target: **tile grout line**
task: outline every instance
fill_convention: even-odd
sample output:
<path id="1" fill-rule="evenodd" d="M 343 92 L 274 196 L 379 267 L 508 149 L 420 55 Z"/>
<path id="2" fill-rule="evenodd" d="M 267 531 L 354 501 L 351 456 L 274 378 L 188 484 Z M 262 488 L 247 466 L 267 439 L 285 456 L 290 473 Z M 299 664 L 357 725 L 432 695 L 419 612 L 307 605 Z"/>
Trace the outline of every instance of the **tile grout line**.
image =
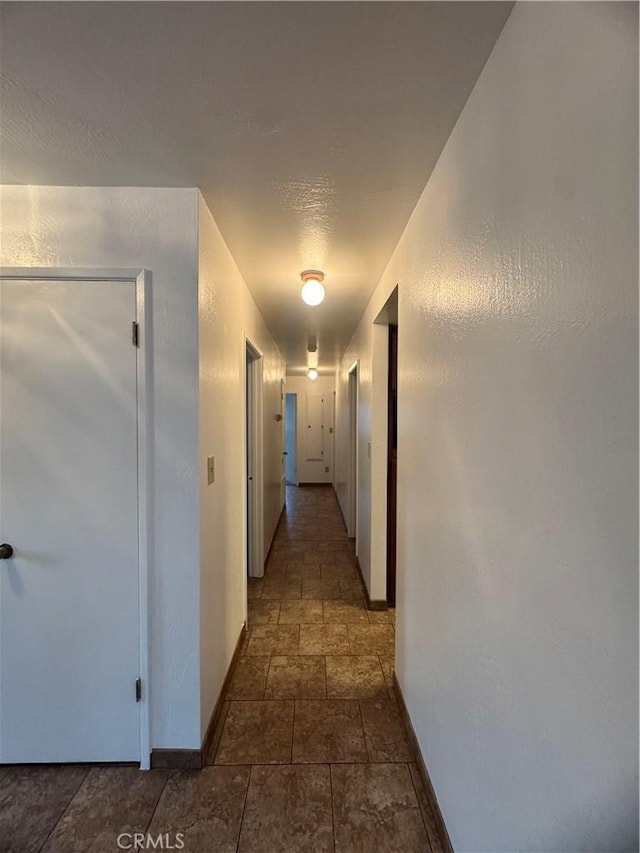
<path id="1" fill-rule="evenodd" d="M 371 754 L 369 748 L 368 741 L 366 733 L 364 726 L 364 718 L 362 712 L 362 707 L 361 705 L 362 699 L 358 698 L 358 708 L 360 716 L 360 720 L 365 748 L 367 755 L 368 760 L 367 763 L 371 764 L 372 762 Z"/>
<path id="2" fill-rule="evenodd" d="M 73 791 L 65 805 L 61 811 L 57 819 L 44 839 L 37 851 L 41 851 L 44 847 L 69 808 L 72 802 L 75 798 L 78 792 L 86 780 L 92 768 L 88 768 L 80 781 L 74 791 Z"/>
<path id="3" fill-rule="evenodd" d="M 150 827 L 158 807 L 161 798 L 165 790 L 169 780 L 173 774 L 169 772 L 166 777 L 164 783 L 161 788 L 151 813 L 149 820 L 146 825 L 145 830 L 145 834 L 148 833 Z"/>
<path id="4" fill-rule="evenodd" d="M 293 699 L 293 715 L 292 719 L 291 740 L 290 760 L 289 764 L 293 765 L 293 748 L 295 737 L 295 724 L 296 720 L 297 700 Z"/>
<path id="5" fill-rule="evenodd" d="M 242 831 L 243 823 L 245 814 L 249 788 L 251 783 L 251 779 L 253 772 L 253 767 L 256 765 L 249 765 L 249 771 L 247 780 L 247 784 L 243 801 L 242 811 L 239 824 L 237 841 L 235 849 L 236 853 L 238 853 Z"/>
<path id="6" fill-rule="evenodd" d="M 330 787 L 331 807 L 332 827 L 333 847 L 334 853 L 337 848 L 336 829 L 335 808 L 333 789 L 333 765 L 329 762 L 329 777 Z"/>

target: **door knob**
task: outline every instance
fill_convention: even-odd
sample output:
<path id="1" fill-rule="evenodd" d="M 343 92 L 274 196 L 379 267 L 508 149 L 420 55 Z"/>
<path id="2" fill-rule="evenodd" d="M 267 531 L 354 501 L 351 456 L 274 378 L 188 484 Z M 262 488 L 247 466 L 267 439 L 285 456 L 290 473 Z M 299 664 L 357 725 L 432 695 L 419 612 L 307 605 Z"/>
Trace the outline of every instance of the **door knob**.
<path id="1" fill-rule="evenodd" d="M 13 556 L 14 552 L 13 548 L 10 544 L 4 543 L 0 545 L 0 559 L 9 559 Z"/>

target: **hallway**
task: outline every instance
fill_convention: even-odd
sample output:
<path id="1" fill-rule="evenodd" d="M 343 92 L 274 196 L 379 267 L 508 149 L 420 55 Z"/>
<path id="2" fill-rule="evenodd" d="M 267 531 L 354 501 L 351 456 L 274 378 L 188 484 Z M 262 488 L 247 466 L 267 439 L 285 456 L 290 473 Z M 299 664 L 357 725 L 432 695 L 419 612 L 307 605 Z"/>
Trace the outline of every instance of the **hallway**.
<path id="1" fill-rule="evenodd" d="M 288 2 L 38 3 L 0 2 L 0 853 L 100 853 L 148 849 L 238 853 L 471 851 L 639 853 L 640 847 L 638 606 L 639 0 L 624 2 Z M 393 556 L 399 563 L 397 598 L 393 597 Z"/>
<path id="2" fill-rule="evenodd" d="M 182 838 L 186 853 L 318 853 L 335 850 L 341 853 L 438 853 L 443 849 L 411 752 L 392 684 L 394 641 L 394 611 L 367 611 L 351 543 L 347 538 L 333 489 L 326 487 L 287 487 L 287 507 L 275 537 L 264 578 L 249 580 L 249 627 L 225 700 L 205 768 L 200 771 L 140 771 L 130 767 L 0 767 L 0 852 L 5 853 L 102 853 L 133 848 L 133 833 L 161 835 L 175 846 Z"/>

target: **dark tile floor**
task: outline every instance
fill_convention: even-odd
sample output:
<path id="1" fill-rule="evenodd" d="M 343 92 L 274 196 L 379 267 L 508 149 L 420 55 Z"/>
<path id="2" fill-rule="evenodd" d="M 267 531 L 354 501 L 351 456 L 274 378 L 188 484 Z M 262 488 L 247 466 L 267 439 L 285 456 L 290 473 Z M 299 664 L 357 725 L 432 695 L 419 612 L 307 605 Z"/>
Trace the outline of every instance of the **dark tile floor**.
<path id="1" fill-rule="evenodd" d="M 164 849 L 182 849 L 187 853 L 414 853 L 438 853 L 443 849 L 409 746 L 401 714 L 393 691 L 394 611 L 367 611 L 351 544 L 347 538 L 333 490 L 327 487 L 287 488 L 287 508 L 271 552 L 264 579 L 249 581 L 249 622 L 247 636 L 224 703 L 206 766 L 202 771 L 140 771 L 129 767 L 0 767 L 0 852 L 5 853 L 115 853 L 127 844 L 134 850 L 134 833 L 149 834 L 155 843 L 162 834 Z"/>

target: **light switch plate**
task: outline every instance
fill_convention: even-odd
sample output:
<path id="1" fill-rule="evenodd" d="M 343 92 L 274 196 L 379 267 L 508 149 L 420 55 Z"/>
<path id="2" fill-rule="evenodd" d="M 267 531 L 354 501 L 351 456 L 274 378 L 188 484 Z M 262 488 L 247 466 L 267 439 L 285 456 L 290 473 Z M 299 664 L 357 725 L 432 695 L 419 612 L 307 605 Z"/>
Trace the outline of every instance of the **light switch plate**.
<path id="1" fill-rule="evenodd" d="M 208 483 L 209 485 L 213 483 L 215 479 L 215 465 L 214 456 L 208 456 L 207 459 L 207 469 Z"/>

